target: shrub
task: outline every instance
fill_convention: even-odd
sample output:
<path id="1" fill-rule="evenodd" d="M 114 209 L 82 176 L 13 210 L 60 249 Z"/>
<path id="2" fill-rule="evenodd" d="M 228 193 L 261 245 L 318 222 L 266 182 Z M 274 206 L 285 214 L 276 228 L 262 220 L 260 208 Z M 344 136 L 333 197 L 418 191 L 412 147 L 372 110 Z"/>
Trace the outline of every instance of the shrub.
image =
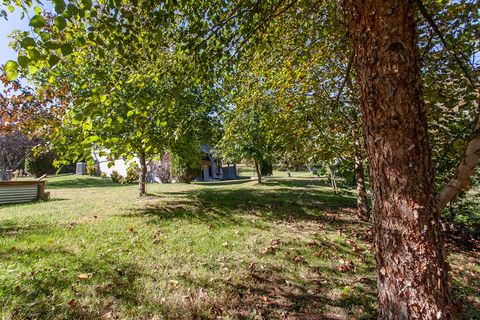
<path id="1" fill-rule="evenodd" d="M 70 164 L 65 164 L 61 165 L 61 167 L 57 170 L 56 174 L 61 174 L 76 173 L 76 163 L 72 163 Z"/>
<path id="2" fill-rule="evenodd" d="M 268 161 L 263 160 L 261 161 L 260 162 L 260 167 L 261 175 L 264 176 L 271 176 L 273 173 L 273 167 L 272 163 Z"/>
<path id="3" fill-rule="evenodd" d="M 111 176 L 112 181 L 116 183 L 124 183 L 124 177 L 120 175 L 117 171 L 112 171 Z"/>
<path id="4" fill-rule="evenodd" d="M 30 175 L 34 175 L 35 177 L 39 177 L 45 174 L 50 174 L 55 172 L 53 163 L 55 159 L 54 154 L 50 152 L 46 152 L 35 156 L 32 154 L 28 156 L 25 160 L 25 171 L 29 173 Z"/>
<path id="5" fill-rule="evenodd" d="M 102 179 L 106 179 L 107 178 L 107 174 L 105 172 L 101 172 L 100 176 Z"/>
<path id="6" fill-rule="evenodd" d="M 93 163 L 89 162 L 86 167 L 87 173 L 90 176 L 97 176 L 98 174 L 98 167 L 96 163 Z"/>
<path id="7" fill-rule="evenodd" d="M 127 175 L 123 182 L 131 184 L 133 183 L 137 183 L 139 179 L 139 175 L 140 169 L 137 163 L 136 162 L 132 162 L 127 169 Z"/>
<path id="8" fill-rule="evenodd" d="M 201 175 L 200 166 L 200 157 L 197 159 L 193 157 L 187 157 L 183 158 L 177 155 L 172 155 L 171 160 L 171 174 L 178 182 L 187 183 L 191 183 L 193 180 Z"/>

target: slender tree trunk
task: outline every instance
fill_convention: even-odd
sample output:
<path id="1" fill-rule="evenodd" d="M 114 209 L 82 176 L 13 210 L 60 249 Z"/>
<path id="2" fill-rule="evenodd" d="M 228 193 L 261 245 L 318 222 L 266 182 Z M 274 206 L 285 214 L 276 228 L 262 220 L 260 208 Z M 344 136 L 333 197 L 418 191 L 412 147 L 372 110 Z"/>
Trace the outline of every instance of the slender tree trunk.
<path id="1" fill-rule="evenodd" d="M 375 254 L 377 263 L 379 314 L 379 319 L 454 319 L 454 306 L 448 273 L 449 267 L 445 260 L 444 242 L 437 205 L 423 98 L 417 48 L 413 4 L 408 0 L 344 0 L 346 16 L 354 46 L 357 75 L 361 89 L 363 118 L 372 190 L 375 239 Z"/>
<path id="2" fill-rule="evenodd" d="M 337 186 L 335 172 L 333 166 L 331 166 L 329 167 L 330 171 L 331 186 L 333 190 L 334 194 L 338 194 L 338 188 Z"/>
<path id="3" fill-rule="evenodd" d="M 147 167 L 146 162 L 145 155 L 146 154 L 142 153 L 139 158 L 140 163 L 140 167 L 139 182 L 139 194 L 140 196 L 144 196 L 146 193 L 146 185 Z"/>
<path id="4" fill-rule="evenodd" d="M 355 175 L 357 194 L 357 216 L 360 220 L 365 221 L 369 221 L 369 212 L 368 208 L 365 181 L 365 176 L 363 162 L 363 156 L 360 147 L 359 139 L 358 134 L 354 133 L 354 146 L 355 168 Z"/>
<path id="5" fill-rule="evenodd" d="M 260 167 L 258 162 L 257 159 L 254 159 L 256 172 L 257 176 L 257 179 L 258 183 L 262 183 L 262 177 Z"/>

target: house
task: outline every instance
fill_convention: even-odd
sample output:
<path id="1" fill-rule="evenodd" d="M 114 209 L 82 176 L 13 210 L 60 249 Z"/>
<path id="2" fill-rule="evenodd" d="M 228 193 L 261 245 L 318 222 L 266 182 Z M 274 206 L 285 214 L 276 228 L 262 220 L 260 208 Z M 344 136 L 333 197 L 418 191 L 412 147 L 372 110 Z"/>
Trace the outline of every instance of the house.
<path id="1" fill-rule="evenodd" d="M 212 154 L 210 146 L 206 145 L 201 146 L 202 157 L 201 176 L 197 179 L 200 181 L 226 180 L 233 180 L 238 178 L 235 164 L 232 165 L 227 162 L 227 166 L 223 166 L 221 158 L 215 158 Z"/>
<path id="2" fill-rule="evenodd" d="M 199 177 L 194 180 L 199 181 L 232 180 L 238 178 L 235 164 L 228 163 L 223 165 L 222 160 L 213 156 L 211 147 L 207 145 L 201 145 L 202 160 Z M 166 153 L 158 160 L 154 160 L 147 164 L 147 182 L 154 183 L 164 183 L 171 182 L 170 165 L 170 155 Z M 136 162 L 140 167 L 139 159 L 136 157 L 129 161 L 119 159 L 114 161 L 113 166 L 108 164 L 110 161 L 107 155 L 100 155 L 99 152 L 94 152 L 93 157 L 97 166 L 98 175 L 103 174 L 110 177 L 113 171 L 115 171 L 125 177 L 127 174 L 127 170 L 131 163 Z M 77 174 L 87 174 L 86 165 L 84 162 L 77 164 Z"/>

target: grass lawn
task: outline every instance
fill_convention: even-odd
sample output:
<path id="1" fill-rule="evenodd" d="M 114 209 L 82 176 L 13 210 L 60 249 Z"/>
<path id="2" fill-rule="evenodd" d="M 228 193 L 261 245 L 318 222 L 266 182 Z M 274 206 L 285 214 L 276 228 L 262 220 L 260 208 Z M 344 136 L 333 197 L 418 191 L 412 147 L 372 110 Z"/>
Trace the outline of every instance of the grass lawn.
<path id="1" fill-rule="evenodd" d="M 375 270 L 369 225 L 357 222 L 354 217 L 355 196 L 349 192 L 336 196 L 317 178 L 271 178 L 261 185 L 247 179 L 215 183 L 148 185 L 149 197 L 137 198 L 137 186 L 117 185 L 99 178 L 71 176 L 49 178 L 47 185 L 52 200 L 37 203 L 0 206 L 0 313 L 2 319 L 265 319 L 375 319 Z M 458 297 L 463 301 L 465 319 L 479 319 L 480 270 L 478 253 L 457 249 L 450 257 Z"/>

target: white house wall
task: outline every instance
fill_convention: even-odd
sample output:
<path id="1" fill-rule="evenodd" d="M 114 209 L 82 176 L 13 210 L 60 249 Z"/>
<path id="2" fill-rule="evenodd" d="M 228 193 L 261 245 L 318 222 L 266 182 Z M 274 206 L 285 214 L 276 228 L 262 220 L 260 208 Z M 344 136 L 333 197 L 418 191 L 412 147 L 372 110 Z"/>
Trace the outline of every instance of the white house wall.
<path id="1" fill-rule="evenodd" d="M 124 177 L 126 177 L 127 173 L 127 170 L 131 163 L 135 162 L 140 166 L 139 158 L 135 157 L 130 161 L 127 162 L 122 159 L 116 160 L 115 159 L 114 165 L 109 168 L 108 163 L 109 165 L 109 159 L 108 161 L 107 156 L 100 156 L 96 154 L 95 153 L 94 158 L 97 162 L 98 163 L 100 172 L 105 173 L 109 178 L 114 170 Z"/>

